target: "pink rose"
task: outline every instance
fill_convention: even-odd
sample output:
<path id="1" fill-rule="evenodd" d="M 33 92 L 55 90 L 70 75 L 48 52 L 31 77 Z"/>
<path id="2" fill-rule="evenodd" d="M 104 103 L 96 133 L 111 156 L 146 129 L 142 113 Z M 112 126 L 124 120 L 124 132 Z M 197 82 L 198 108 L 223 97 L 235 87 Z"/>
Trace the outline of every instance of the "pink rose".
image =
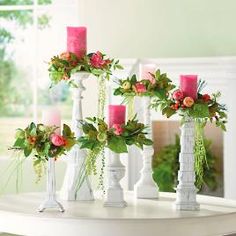
<path id="1" fill-rule="evenodd" d="M 145 85 L 139 82 L 135 84 L 134 89 L 136 93 L 143 93 L 147 91 Z"/>
<path id="2" fill-rule="evenodd" d="M 179 100 L 183 100 L 184 96 L 183 92 L 181 90 L 178 90 L 174 91 L 172 96 L 174 100 L 181 101 Z"/>
<path id="3" fill-rule="evenodd" d="M 121 135 L 123 132 L 124 131 L 121 125 L 122 124 L 113 124 L 112 128 L 116 130 L 113 132 L 117 135 Z"/>
<path id="4" fill-rule="evenodd" d="M 90 59 L 90 61 L 91 65 L 95 68 L 100 68 L 100 69 L 104 67 L 111 62 L 109 61 L 111 60 L 103 60 L 103 56 L 101 52 L 97 51 L 95 54 L 94 52 Z"/>
<path id="5" fill-rule="evenodd" d="M 52 144 L 59 147 L 61 146 L 65 146 L 66 145 L 66 141 L 64 137 L 57 134 L 52 134 L 51 139 Z"/>

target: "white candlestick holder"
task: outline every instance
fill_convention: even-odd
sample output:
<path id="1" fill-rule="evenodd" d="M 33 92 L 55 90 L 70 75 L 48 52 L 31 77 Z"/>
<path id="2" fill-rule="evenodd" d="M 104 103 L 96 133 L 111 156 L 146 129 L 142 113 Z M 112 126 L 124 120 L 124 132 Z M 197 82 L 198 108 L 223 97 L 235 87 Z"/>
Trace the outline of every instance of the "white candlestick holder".
<path id="1" fill-rule="evenodd" d="M 152 164 L 152 159 L 154 152 L 153 146 L 144 146 L 144 148 L 142 152 L 143 162 L 143 167 L 141 171 L 141 175 L 139 180 L 138 181 L 134 186 L 134 190 L 136 198 L 145 198 L 149 199 L 158 198 L 159 196 L 159 189 L 152 176 L 153 175 Z M 143 100 L 144 114 L 144 124 L 150 127 L 150 131 L 148 135 L 148 138 L 152 138 L 151 125 L 152 127 L 150 115 L 151 117 L 150 110 L 150 97 L 143 97 L 142 100 Z"/>
<path id="2" fill-rule="evenodd" d="M 94 196 L 88 176 L 86 176 L 86 151 L 80 149 L 78 145 L 75 145 L 72 149 L 68 154 L 67 159 L 67 167 L 62 188 L 60 194 L 61 198 L 65 200 L 74 200 L 89 201 L 94 200 Z M 83 133 L 80 127 L 79 121 L 83 119 L 82 112 L 82 92 L 86 89 L 83 85 L 83 80 L 89 77 L 90 74 L 86 72 L 79 72 L 75 74 L 71 78 L 78 87 L 79 88 L 73 88 L 73 100 L 72 123 L 72 130 L 75 134 L 76 138 L 81 137 Z"/>
<path id="3" fill-rule="evenodd" d="M 179 157 L 180 167 L 178 173 L 178 179 L 179 183 L 176 189 L 176 200 L 174 204 L 174 208 L 178 210 L 199 210 L 199 205 L 196 200 L 197 189 L 194 184 L 195 182 L 194 159 L 194 136 L 195 132 L 194 121 L 190 118 L 186 118 L 184 123 L 181 128 L 181 141 L 180 139 L 181 147 L 181 151 Z"/>
<path id="4" fill-rule="evenodd" d="M 107 169 L 107 171 L 108 187 L 106 191 L 106 197 L 104 205 L 106 207 L 118 207 L 122 208 L 127 206 L 127 204 L 124 199 L 124 194 L 123 189 L 120 183 L 120 181 L 125 175 L 125 166 L 121 163 L 120 158 L 120 154 L 110 151 L 109 154 L 109 159 Z"/>
<path id="5" fill-rule="evenodd" d="M 47 189 L 46 198 L 44 202 L 39 206 L 38 210 L 39 212 L 43 212 L 46 208 L 47 209 L 55 208 L 62 212 L 64 212 L 64 209 L 62 205 L 57 201 L 56 196 L 56 187 L 55 168 L 55 162 L 54 158 L 49 158 L 48 162 L 47 173 Z"/>

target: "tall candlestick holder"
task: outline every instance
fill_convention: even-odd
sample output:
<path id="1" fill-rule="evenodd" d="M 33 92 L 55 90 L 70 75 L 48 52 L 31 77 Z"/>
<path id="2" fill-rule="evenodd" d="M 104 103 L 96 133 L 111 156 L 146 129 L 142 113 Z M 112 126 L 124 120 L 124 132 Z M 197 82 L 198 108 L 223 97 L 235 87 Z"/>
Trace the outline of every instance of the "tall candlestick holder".
<path id="1" fill-rule="evenodd" d="M 110 151 L 109 156 L 109 163 L 107 167 L 107 171 L 108 187 L 106 191 L 106 197 L 104 205 L 106 207 L 118 207 L 122 208 L 127 206 L 127 204 L 124 200 L 124 195 L 122 186 L 120 185 L 120 181 L 125 175 L 125 166 L 121 163 L 120 158 L 120 154 Z"/>
<path id="2" fill-rule="evenodd" d="M 80 149 L 78 145 L 75 145 L 72 149 L 68 154 L 67 159 L 67 167 L 62 188 L 60 194 L 61 198 L 65 200 L 78 200 L 87 201 L 94 200 L 94 197 L 90 182 L 86 174 L 85 166 L 86 160 L 86 151 Z M 72 123 L 72 130 L 75 134 L 76 138 L 82 137 L 82 131 L 80 127 L 79 121 L 83 119 L 82 112 L 82 98 L 83 100 L 82 94 L 85 89 L 83 85 L 83 81 L 88 78 L 90 74 L 86 72 L 79 72 L 75 74 L 71 78 L 78 87 L 79 88 L 73 88 L 73 100 Z"/>
<path id="3" fill-rule="evenodd" d="M 44 202 L 39 206 L 38 210 L 39 212 L 43 212 L 46 209 L 57 208 L 59 211 L 64 212 L 64 209 L 62 205 L 57 201 L 56 196 L 56 187 L 55 168 L 55 162 L 54 158 L 50 158 L 48 159 L 47 176 L 47 189 L 46 198 Z"/>
<path id="4" fill-rule="evenodd" d="M 144 148 L 142 152 L 143 162 L 143 167 L 141 171 L 141 176 L 137 183 L 135 184 L 134 189 L 135 194 L 136 198 L 145 198 L 149 199 L 158 198 L 159 194 L 159 189 L 157 185 L 154 181 L 152 177 L 153 173 L 152 168 L 152 159 L 154 152 L 153 146 L 144 146 Z M 142 100 L 143 100 L 144 114 L 144 124 L 150 127 L 150 131 L 148 135 L 148 139 L 152 137 L 151 126 L 151 120 L 150 115 L 151 117 L 150 108 L 150 101 L 151 103 L 150 97 L 143 97 Z"/>
<path id="5" fill-rule="evenodd" d="M 176 195 L 177 197 L 173 207 L 178 210 L 199 210 L 199 205 L 196 200 L 197 189 L 194 184 L 195 182 L 194 159 L 194 136 L 195 132 L 194 125 L 194 121 L 190 118 L 186 118 L 184 123 L 181 128 L 181 137 L 180 141 L 181 145 L 181 151 L 179 157 L 180 167 L 178 173 L 178 179 L 179 183 L 176 189 Z"/>

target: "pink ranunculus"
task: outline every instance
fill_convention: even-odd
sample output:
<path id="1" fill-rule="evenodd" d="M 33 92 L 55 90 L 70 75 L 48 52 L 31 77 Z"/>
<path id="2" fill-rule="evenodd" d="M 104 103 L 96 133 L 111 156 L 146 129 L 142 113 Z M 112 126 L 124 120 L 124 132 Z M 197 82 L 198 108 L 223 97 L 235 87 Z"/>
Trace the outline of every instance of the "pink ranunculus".
<path id="1" fill-rule="evenodd" d="M 90 61 L 91 65 L 95 68 L 99 68 L 100 69 L 107 65 L 109 62 L 110 64 L 110 60 L 104 60 L 103 57 L 102 53 L 98 51 L 95 54 L 94 52 L 90 59 Z"/>
<path id="2" fill-rule="evenodd" d="M 183 92 L 182 91 L 178 89 L 179 90 L 174 91 L 172 96 L 174 100 L 181 101 L 179 100 L 183 100 L 184 96 Z"/>
<path id="3" fill-rule="evenodd" d="M 59 147 L 61 146 L 65 146 L 66 145 L 66 141 L 64 137 L 60 135 L 56 134 L 52 134 L 51 139 L 52 144 Z"/>
<path id="4" fill-rule="evenodd" d="M 123 132 L 124 131 L 121 125 L 122 124 L 113 124 L 112 128 L 114 129 L 114 133 L 117 135 L 121 135 Z"/>
<path id="5" fill-rule="evenodd" d="M 136 83 L 134 87 L 135 87 L 135 91 L 138 93 L 143 93 L 147 91 L 145 85 L 139 82 L 137 83 Z"/>

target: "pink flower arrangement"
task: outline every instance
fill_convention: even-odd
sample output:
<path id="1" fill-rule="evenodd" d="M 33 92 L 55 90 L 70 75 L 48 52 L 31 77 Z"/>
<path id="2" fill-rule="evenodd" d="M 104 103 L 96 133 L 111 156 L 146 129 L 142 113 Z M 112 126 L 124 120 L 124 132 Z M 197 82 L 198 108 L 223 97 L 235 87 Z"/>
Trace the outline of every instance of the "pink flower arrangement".
<path id="1" fill-rule="evenodd" d="M 113 124 L 112 128 L 114 129 L 114 133 L 117 135 L 121 135 L 123 132 L 124 131 L 121 125 L 122 124 Z"/>
<path id="2" fill-rule="evenodd" d="M 51 141 L 53 145 L 58 146 L 56 147 L 65 146 L 66 145 L 66 141 L 64 137 L 57 134 L 53 134 L 51 137 Z"/>
<path id="3" fill-rule="evenodd" d="M 174 100 L 180 101 L 183 100 L 184 96 L 183 92 L 179 89 L 175 91 L 174 91 L 172 96 Z"/>
<path id="4" fill-rule="evenodd" d="M 110 63 L 112 62 L 109 59 L 105 60 L 104 61 L 103 56 L 101 52 L 97 51 L 95 54 L 94 52 L 90 59 L 90 62 L 93 67 L 96 68 L 100 69 L 105 67 L 106 66 Z"/>
<path id="5" fill-rule="evenodd" d="M 145 86 L 145 85 L 140 82 L 139 82 L 134 85 L 134 89 L 136 93 L 145 93 L 147 90 Z"/>

